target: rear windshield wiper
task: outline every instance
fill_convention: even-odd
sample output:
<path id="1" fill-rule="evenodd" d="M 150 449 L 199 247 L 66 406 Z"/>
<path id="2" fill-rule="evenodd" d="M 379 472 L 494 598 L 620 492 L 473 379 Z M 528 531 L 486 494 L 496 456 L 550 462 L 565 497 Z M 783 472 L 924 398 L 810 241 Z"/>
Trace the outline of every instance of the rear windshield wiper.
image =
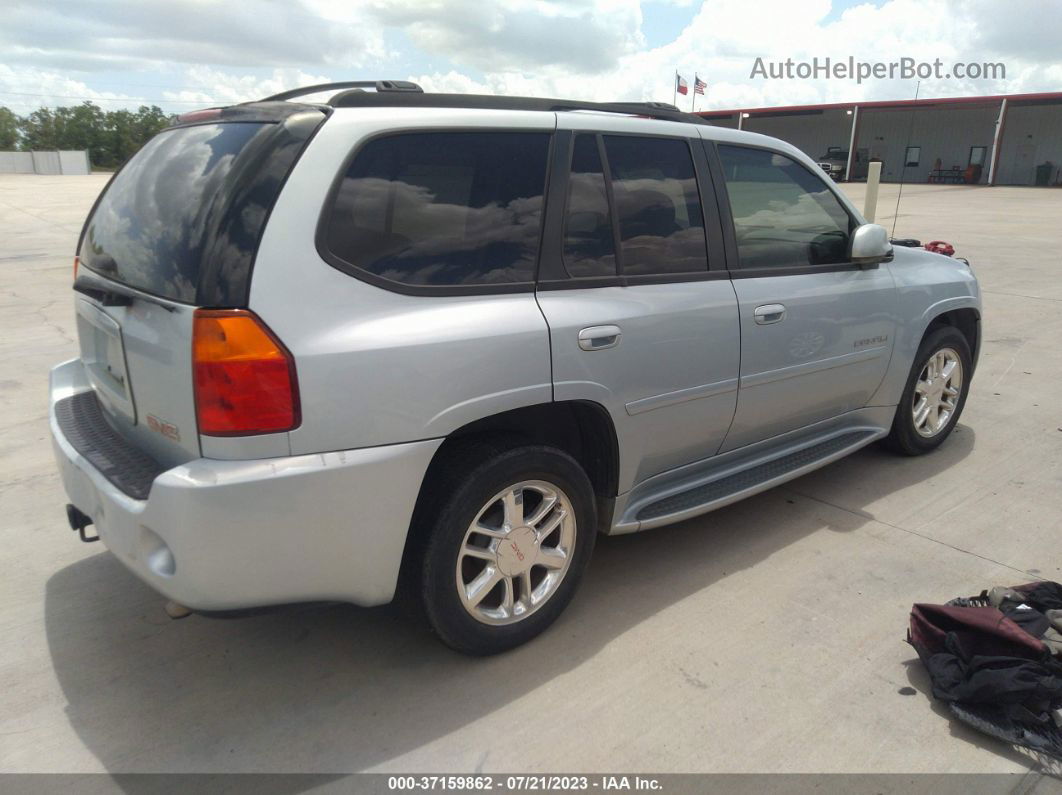
<path id="1" fill-rule="evenodd" d="M 174 312 L 176 308 L 162 300 L 149 295 L 143 294 L 117 283 L 111 282 L 104 284 L 91 280 L 79 274 L 73 285 L 74 290 L 93 299 L 106 307 L 131 305 L 134 300 L 139 300 L 159 306 L 170 312 Z"/>

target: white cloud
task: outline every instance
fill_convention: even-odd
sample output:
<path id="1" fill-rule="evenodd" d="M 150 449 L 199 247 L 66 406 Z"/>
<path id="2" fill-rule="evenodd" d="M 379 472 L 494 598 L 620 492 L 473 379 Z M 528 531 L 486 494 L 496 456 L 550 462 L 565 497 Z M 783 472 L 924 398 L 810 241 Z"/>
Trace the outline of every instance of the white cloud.
<path id="1" fill-rule="evenodd" d="M 807 61 L 815 57 L 889 62 L 906 56 L 921 61 L 1003 61 L 1007 80 L 924 80 L 920 96 L 970 95 L 1059 89 L 1056 34 L 1062 27 L 1062 3 L 1037 0 L 1012 0 L 1004 14 L 993 0 L 890 0 L 851 7 L 834 18 L 830 0 L 714 0 L 689 8 L 689 23 L 673 40 L 659 47 L 646 46 L 643 14 L 655 12 L 663 2 L 681 7 L 687 0 L 499 0 L 485 4 L 482 0 L 294 0 L 233 3 L 210 0 L 146 0 L 133 4 L 115 1 L 48 0 L 35 6 L 19 5 L 6 11 L 0 35 L 0 90 L 38 92 L 48 104 L 70 103 L 61 96 L 125 97 L 99 90 L 92 76 L 97 69 L 124 70 L 135 87 L 141 74 L 167 72 L 173 88 L 149 93 L 182 103 L 246 100 L 304 83 L 356 77 L 409 77 L 431 91 L 522 94 L 604 100 L 672 100 L 675 69 L 691 81 L 694 71 L 709 82 L 708 96 L 698 98 L 698 107 L 737 107 L 909 97 L 914 93 L 913 80 L 750 80 L 754 59 Z"/>
<path id="2" fill-rule="evenodd" d="M 446 57 L 454 63 L 491 72 L 528 69 L 559 68 L 592 74 L 614 66 L 619 58 L 644 46 L 644 40 L 640 32 L 641 12 L 638 0 L 497 0 L 488 4 L 478 0 L 449 0 L 445 2 L 410 3 L 406 0 L 376 0 L 367 7 L 370 16 L 387 27 L 401 28 L 412 41 L 427 53 Z"/>
<path id="3" fill-rule="evenodd" d="M 50 0 L 36 4 L 17 4 L 4 10 L 4 23 L 0 30 L 0 43 L 6 60 L 90 71 L 107 68 L 147 67 L 161 63 L 226 65 L 232 67 L 329 64 L 339 66 L 360 66 L 382 55 L 382 33 L 367 17 L 346 19 L 347 24 L 333 24 L 332 19 L 298 0 L 249 0 L 237 3 L 214 0 L 142 0 L 130 3 L 124 0 Z"/>
<path id="4" fill-rule="evenodd" d="M 135 107 L 142 104 L 134 94 L 121 92 L 96 91 L 85 82 L 54 71 L 23 67 L 11 67 L 0 63 L 0 104 L 7 106 L 19 113 L 31 111 L 41 106 L 74 105 L 85 99 L 93 100 L 106 109 L 115 109 L 128 106 Z"/>
<path id="5" fill-rule="evenodd" d="M 218 68 L 203 66 L 192 66 L 184 71 L 182 81 L 187 87 L 179 91 L 169 91 L 163 92 L 166 99 L 181 102 L 201 102 L 205 104 L 232 104 L 260 99 L 292 88 L 330 82 L 328 77 L 309 73 L 294 68 L 275 68 L 270 77 L 262 78 L 245 75 L 235 75 Z"/>
<path id="6" fill-rule="evenodd" d="M 657 48 L 621 53 L 612 67 L 595 75 L 545 67 L 536 70 L 488 69 L 479 80 L 466 82 L 461 71 L 439 72 L 412 78 L 458 90 L 480 89 L 496 93 L 523 93 L 602 100 L 617 99 L 672 101 L 674 69 L 691 81 L 695 72 L 710 83 L 707 98 L 698 97 L 698 107 L 744 107 L 910 97 L 916 88 L 913 80 L 871 80 L 858 84 L 854 80 L 822 79 L 761 80 L 749 78 L 756 58 L 781 61 L 791 58 L 796 62 L 826 59 L 888 62 L 905 58 L 928 62 L 940 57 L 948 69 L 953 62 L 1003 61 L 1007 68 L 1007 80 L 927 80 L 920 85 L 921 97 L 986 94 L 1058 89 L 1057 67 L 1049 56 L 1038 61 L 1022 46 L 1021 37 L 982 33 L 995 25 L 998 9 L 984 2 L 976 15 L 951 0 L 891 0 L 879 6 L 867 4 L 850 8 L 834 21 L 826 22 L 830 9 L 829 0 L 794 3 L 783 0 L 719 0 L 704 4 L 676 40 Z M 1041 10 L 1041 15 L 1058 19 L 1044 26 L 1052 32 L 1062 28 L 1062 3 Z M 691 97 L 679 97 L 680 106 L 689 107 Z M 993 47 L 970 44 L 990 40 Z"/>

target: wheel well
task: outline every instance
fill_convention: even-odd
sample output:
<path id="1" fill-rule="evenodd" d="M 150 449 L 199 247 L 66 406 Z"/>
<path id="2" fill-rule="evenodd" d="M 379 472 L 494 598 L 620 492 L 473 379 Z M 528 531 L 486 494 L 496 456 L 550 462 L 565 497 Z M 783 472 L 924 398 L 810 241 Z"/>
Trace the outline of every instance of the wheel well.
<path id="1" fill-rule="evenodd" d="M 965 338 L 970 348 L 973 363 L 976 364 L 978 358 L 980 338 L 980 316 L 977 310 L 972 308 L 964 308 L 945 312 L 935 317 L 929 325 L 926 331 L 927 335 L 939 327 L 949 326 L 957 329 Z"/>
<path id="2" fill-rule="evenodd" d="M 597 403 L 577 401 L 563 401 L 524 407 L 477 420 L 451 433 L 437 452 L 436 458 L 450 447 L 476 436 L 501 435 L 516 437 L 529 443 L 549 445 L 561 449 L 576 459 L 585 471 L 598 497 L 614 498 L 617 493 L 619 462 L 618 444 L 613 423 L 606 410 Z"/>
<path id="3" fill-rule="evenodd" d="M 425 541 L 426 526 L 418 518 L 421 512 L 429 508 L 433 498 L 430 484 L 440 477 L 455 458 L 463 445 L 475 445 L 479 440 L 551 445 L 568 453 L 583 467 L 594 489 L 597 504 L 598 530 L 607 532 L 618 487 L 619 449 L 614 425 L 607 411 L 597 403 L 578 401 L 565 401 L 524 407 L 477 420 L 452 432 L 435 453 L 422 482 L 403 556 L 399 584 L 399 593 L 408 595 L 417 581 L 414 564 Z"/>

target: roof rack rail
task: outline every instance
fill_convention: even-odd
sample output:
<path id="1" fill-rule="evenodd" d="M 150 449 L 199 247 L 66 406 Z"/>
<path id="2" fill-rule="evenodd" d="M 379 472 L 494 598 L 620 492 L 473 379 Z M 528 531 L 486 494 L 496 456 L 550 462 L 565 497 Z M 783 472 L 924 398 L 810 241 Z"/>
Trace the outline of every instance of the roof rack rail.
<path id="1" fill-rule="evenodd" d="M 332 90 L 374 88 L 378 92 L 385 93 L 389 92 L 402 93 L 423 93 L 423 89 L 417 84 L 409 81 L 391 80 L 376 80 L 374 81 L 348 81 L 336 82 L 313 85 L 286 91 L 267 97 L 259 101 L 278 101 L 289 100 L 300 96 Z"/>
<path id="2" fill-rule="evenodd" d="M 613 102 L 609 103 L 545 98 L 510 96 L 466 94 L 440 94 L 408 91 L 372 93 L 354 90 L 340 93 L 332 97 L 328 104 L 337 107 L 399 107 L 444 108 L 549 111 L 577 111 L 581 110 L 641 116 L 656 119 L 709 125 L 707 121 L 696 115 L 682 111 L 673 105 L 660 102 Z"/>

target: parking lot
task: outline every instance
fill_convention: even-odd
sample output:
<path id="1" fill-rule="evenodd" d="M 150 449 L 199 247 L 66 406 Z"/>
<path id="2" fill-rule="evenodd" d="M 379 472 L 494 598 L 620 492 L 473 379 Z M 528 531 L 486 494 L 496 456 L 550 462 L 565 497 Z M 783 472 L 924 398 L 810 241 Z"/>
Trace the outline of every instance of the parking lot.
<path id="1" fill-rule="evenodd" d="M 955 435 L 934 455 L 904 460 L 872 447 L 796 481 L 694 521 L 639 535 L 601 539 L 580 593 L 551 631 L 527 646 L 491 659 L 469 659 L 445 649 L 397 607 L 295 606 L 237 618 L 167 618 L 162 601 L 98 544 L 81 544 L 67 526 L 48 436 L 46 394 L 48 367 L 77 353 L 69 282 L 80 223 L 107 177 L 4 175 L 0 177 L 1 324 L 0 442 L 0 772 L 298 771 L 340 773 L 359 771 L 934 772 L 1022 772 L 1039 761 L 951 722 L 928 694 L 928 680 L 904 636 L 910 606 L 1037 578 L 1062 579 L 1059 521 L 1062 516 L 1062 279 L 1062 190 L 915 185 L 905 186 L 895 235 L 949 241 L 971 262 L 985 292 L 984 345 L 969 401 Z M 897 187 L 883 185 L 877 219 L 891 228 Z M 844 186 L 861 207 L 863 186 Z M 291 527 L 313 544 L 313 527 Z"/>

